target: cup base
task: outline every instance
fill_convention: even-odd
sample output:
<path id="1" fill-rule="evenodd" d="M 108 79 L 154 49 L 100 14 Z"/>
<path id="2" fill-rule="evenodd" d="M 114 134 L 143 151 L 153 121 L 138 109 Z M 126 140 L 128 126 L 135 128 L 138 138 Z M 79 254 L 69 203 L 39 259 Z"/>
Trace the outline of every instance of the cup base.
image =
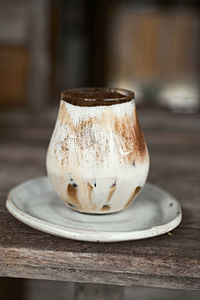
<path id="1" fill-rule="evenodd" d="M 66 209 L 70 209 L 74 212 L 75 212 L 86 215 L 91 215 L 92 217 L 92 215 L 96 216 L 107 215 L 111 215 L 119 213 L 127 209 L 129 207 L 119 210 L 115 211 L 101 212 L 102 211 L 98 212 L 81 211 L 76 209 L 69 205 L 65 205 L 67 204 L 64 205 L 68 208 Z M 130 204 L 131 206 L 131 203 Z"/>

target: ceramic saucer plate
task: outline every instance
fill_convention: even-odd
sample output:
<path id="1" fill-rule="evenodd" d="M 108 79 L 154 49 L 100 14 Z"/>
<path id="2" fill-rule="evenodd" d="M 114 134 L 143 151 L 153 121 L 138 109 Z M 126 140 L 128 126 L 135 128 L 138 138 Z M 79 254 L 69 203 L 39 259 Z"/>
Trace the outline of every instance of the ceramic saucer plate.
<path id="1" fill-rule="evenodd" d="M 154 185 L 147 183 L 133 204 L 124 211 L 117 213 L 105 215 L 91 215 L 78 213 L 67 208 L 58 197 L 49 181 L 48 177 L 43 177 L 30 180 L 13 188 L 9 194 L 6 204 L 7 208 L 12 215 L 22 222 L 34 228 L 54 235 L 77 240 L 100 242 L 109 242 L 133 240 L 148 238 L 166 233 L 178 226 L 181 221 L 182 215 L 180 206 L 177 200 L 163 190 Z"/>

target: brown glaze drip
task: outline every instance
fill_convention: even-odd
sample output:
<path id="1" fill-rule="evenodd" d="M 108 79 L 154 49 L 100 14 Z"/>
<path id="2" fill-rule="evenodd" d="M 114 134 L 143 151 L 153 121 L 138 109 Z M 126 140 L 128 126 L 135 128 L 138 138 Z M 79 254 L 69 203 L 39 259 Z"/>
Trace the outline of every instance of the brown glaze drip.
<path id="1" fill-rule="evenodd" d="M 80 206 L 77 196 L 77 189 L 71 185 L 69 184 L 67 188 L 67 199 L 68 199 L 70 204 L 78 208 L 80 208 Z"/>
<path id="2" fill-rule="evenodd" d="M 110 210 L 110 206 L 108 205 L 104 205 L 101 210 L 104 211 L 109 211 Z"/>
<path id="3" fill-rule="evenodd" d="M 135 147 L 137 151 L 139 157 L 140 156 L 142 158 L 146 157 L 147 153 L 147 149 L 143 134 L 141 128 L 139 124 L 138 118 L 136 110 L 135 109 L 134 115 L 135 113 L 135 138 L 136 136 L 135 141 Z"/>
<path id="4" fill-rule="evenodd" d="M 111 88 L 80 88 L 82 89 L 66 90 L 61 93 L 61 99 L 71 104 L 79 106 L 105 106 L 123 103 L 130 101 L 135 98 L 134 97 L 134 93 L 128 90 L 123 89 Z"/>
<path id="5" fill-rule="evenodd" d="M 111 187 L 108 195 L 107 202 L 105 203 L 109 203 L 112 197 L 112 196 L 114 193 L 116 189 L 116 185 L 115 185 Z"/>
<path id="6" fill-rule="evenodd" d="M 147 156 L 147 149 L 143 135 L 139 124 L 136 111 L 135 107 L 133 113 L 134 114 L 130 115 L 125 114 L 122 118 L 115 118 L 114 125 L 114 130 L 118 135 L 122 137 L 122 141 L 120 146 L 124 153 L 128 153 L 126 154 L 123 159 L 125 163 L 126 162 L 130 164 L 135 164 L 135 160 L 137 162 L 142 162 Z"/>
<path id="7" fill-rule="evenodd" d="M 127 208 L 131 203 L 136 196 L 139 192 L 141 189 L 140 185 L 139 187 L 138 185 L 131 195 L 129 199 L 124 208 Z"/>
<path id="8" fill-rule="evenodd" d="M 135 152 L 134 149 L 135 145 L 134 126 L 134 119 L 133 117 L 126 114 L 125 115 L 125 116 L 121 118 L 116 118 L 114 124 L 114 129 L 116 133 L 120 136 L 121 136 L 122 140 L 121 147 L 123 151 L 129 153 L 125 156 L 124 156 L 123 160 L 126 161 L 131 164 L 134 159 Z"/>
<path id="9" fill-rule="evenodd" d="M 89 183 L 87 184 L 88 188 L 88 197 L 91 204 L 92 207 L 92 194 L 93 186 Z"/>

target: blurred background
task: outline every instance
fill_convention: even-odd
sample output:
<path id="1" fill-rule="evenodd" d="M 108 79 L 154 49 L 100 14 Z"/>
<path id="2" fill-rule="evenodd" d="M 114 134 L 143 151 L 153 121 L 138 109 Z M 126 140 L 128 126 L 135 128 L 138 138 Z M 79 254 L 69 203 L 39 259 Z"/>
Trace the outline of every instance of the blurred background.
<path id="1" fill-rule="evenodd" d="M 95 1 L 89 0 L 59 0 L 55 1 L 49 0 L 9 0 L 0 2 L 0 108 L 4 110 L 15 108 L 25 108 L 35 112 L 40 112 L 41 108 L 49 107 L 57 103 L 60 96 L 60 90 L 85 86 L 105 86 L 126 88 L 134 90 L 136 94 L 137 102 L 149 106 L 162 106 L 176 112 L 196 113 L 199 108 L 199 85 L 200 63 L 199 57 L 200 49 L 200 1 L 172 0 L 99 0 Z"/>
<path id="2" fill-rule="evenodd" d="M 50 0 L 0 0 L 0 123 L 17 122 L 26 116 L 26 120 L 41 120 L 41 115 L 46 117 L 51 115 L 55 118 L 60 97 L 60 92 L 65 89 L 86 86 L 102 86 L 127 88 L 135 91 L 138 106 L 154 109 L 165 109 L 172 113 L 187 114 L 199 114 L 200 99 L 199 95 L 200 65 L 200 1 L 170 0 L 61 0 L 54 1 Z M 13 279 L 0 279 L 0 300 L 13 299 L 13 292 L 16 300 L 21 299 L 30 300 L 73 299 L 73 284 L 57 282 Z M 126 288 L 125 299 L 199 299 L 199 292 L 188 292 L 135 288 Z"/>

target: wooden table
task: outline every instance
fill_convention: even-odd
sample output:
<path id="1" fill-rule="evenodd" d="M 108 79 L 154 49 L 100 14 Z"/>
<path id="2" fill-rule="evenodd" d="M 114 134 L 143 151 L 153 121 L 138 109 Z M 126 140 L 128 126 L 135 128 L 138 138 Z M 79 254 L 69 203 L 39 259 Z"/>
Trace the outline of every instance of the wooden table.
<path id="1" fill-rule="evenodd" d="M 151 161 L 151 167 L 148 181 L 158 185 L 167 190 L 180 200 L 183 212 L 183 220 L 180 226 L 171 233 L 145 240 L 114 243 L 93 243 L 69 240 L 53 236 L 33 229 L 21 223 L 8 213 L 5 207 L 6 196 L 12 187 L 28 179 L 45 174 L 45 156 L 48 143 L 53 127 L 53 121 L 45 121 L 41 118 L 40 122 L 30 122 L 26 116 L 14 115 L 9 118 L 0 116 L 0 247 L 0 276 L 67 281 L 121 285 L 128 285 L 150 287 L 162 287 L 174 289 L 196 290 L 200 289 L 200 157 L 200 126 L 199 115 L 174 115 L 168 112 L 159 110 L 146 110 L 140 109 L 139 114 L 150 151 Z"/>

